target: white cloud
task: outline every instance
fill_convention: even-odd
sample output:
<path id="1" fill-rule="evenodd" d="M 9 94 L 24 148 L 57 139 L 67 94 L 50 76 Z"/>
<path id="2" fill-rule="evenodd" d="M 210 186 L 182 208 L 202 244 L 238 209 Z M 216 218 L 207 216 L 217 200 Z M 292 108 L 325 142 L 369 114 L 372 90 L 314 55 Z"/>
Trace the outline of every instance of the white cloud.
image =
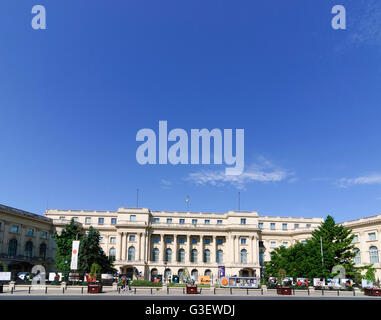
<path id="1" fill-rule="evenodd" d="M 161 179 L 160 184 L 161 182 L 161 187 L 165 189 L 169 189 L 171 188 L 173 183 L 170 181 L 165 179 Z"/>
<path id="2" fill-rule="evenodd" d="M 337 183 L 340 187 L 345 188 L 356 185 L 366 185 L 377 184 L 381 184 L 381 174 L 371 174 L 373 175 L 366 176 L 362 176 L 355 178 L 342 178 L 337 181 Z"/>
<path id="3" fill-rule="evenodd" d="M 264 183 L 269 182 L 278 182 L 286 179 L 293 174 L 285 170 L 275 166 L 271 162 L 261 156 L 256 164 L 255 163 L 250 166 L 240 175 L 236 176 L 226 175 L 224 170 L 219 171 L 207 170 L 203 170 L 196 172 L 190 173 L 186 179 L 198 185 L 224 186 L 228 184 L 232 185 L 238 189 L 245 189 L 247 184 L 255 182 L 260 182 Z"/>

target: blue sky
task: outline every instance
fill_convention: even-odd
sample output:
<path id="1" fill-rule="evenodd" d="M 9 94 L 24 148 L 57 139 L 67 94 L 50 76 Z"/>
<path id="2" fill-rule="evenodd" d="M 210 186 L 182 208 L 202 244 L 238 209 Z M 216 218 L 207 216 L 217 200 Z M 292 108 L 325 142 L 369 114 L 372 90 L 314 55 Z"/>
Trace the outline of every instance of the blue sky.
<path id="1" fill-rule="evenodd" d="M 162 1 L 87 1 L 17 1 L 4 0 L 0 12 L 0 151 L 0 203 L 41 214 L 47 208 L 116 210 L 119 206 L 136 206 L 136 188 L 140 190 L 140 205 L 155 210 L 186 210 L 185 198 L 190 195 L 190 211 L 224 212 L 237 209 L 237 193 L 241 192 L 241 210 L 257 210 L 262 215 L 321 217 L 331 214 L 340 221 L 381 213 L 381 2 L 372 0 L 340 1 L 347 9 L 347 30 L 335 31 L 331 27 L 333 1 L 278 0 L 233 2 L 220 0 Z M 221 175 L 224 165 L 141 166 L 136 161 L 136 132 L 143 128 L 158 129 L 158 120 L 167 120 L 169 129 L 182 128 L 188 132 L 193 128 L 245 129 L 245 174 L 235 182 L 224 179 Z M 48 30 L 35 31 L 31 27 L 31 8 L 36 4 L 46 5 Z"/>

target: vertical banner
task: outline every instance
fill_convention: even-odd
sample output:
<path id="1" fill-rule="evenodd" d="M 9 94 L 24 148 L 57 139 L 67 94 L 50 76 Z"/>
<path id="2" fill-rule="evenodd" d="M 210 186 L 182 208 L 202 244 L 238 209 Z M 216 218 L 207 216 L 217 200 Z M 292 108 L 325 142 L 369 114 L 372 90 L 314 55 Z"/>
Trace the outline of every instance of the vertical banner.
<path id="1" fill-rule="evenodd" d="M 79 245 L 80 241 L 73 241 L 72 244 L 72 253 L 70 269 L 73 270 L 77 270 L 78 261 L 78 257 Z"/>
<path id="2" fill-rule="evenodd" d="M 220 278 L 225 277 L 225 266 L 218 266 L 218 277 Z"/>

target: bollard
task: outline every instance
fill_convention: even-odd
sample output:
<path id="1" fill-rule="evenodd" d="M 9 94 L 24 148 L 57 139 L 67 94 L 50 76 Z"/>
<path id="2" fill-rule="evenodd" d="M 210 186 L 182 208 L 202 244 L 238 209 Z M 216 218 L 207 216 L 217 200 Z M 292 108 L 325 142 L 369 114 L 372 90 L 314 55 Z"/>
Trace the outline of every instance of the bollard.
<path id="1" fill-rule="evenodd" d="M 134 288 L 134 294 L 136 294 L 136 288 Z"/>
<path id="2" fill-rule="evenodd" d="M 353 290 L 353 296 L 355 296 L 355 290 Z"/>
<path id="3" fill-rule="evenodd" d="M 232 294 L 232 288 L 230 288 L 230 294 Z"/>
<path id="4" fill-rule="evenodd" d="M 28 292 L 30 295 L 31 291 L 31 287 L 29 286 Z"/>
<path id="5" fill-rule="evenodd" d="M 63 286 L 62 291 L 63 295 L 65 292 L 65 288 Z"/>
<path id="6" fill-rule="evenodd" d="M 45 287 L 45 294 L 47 294 L 47 287 Z"/>
<path id="7" fill-rule="evenodd" d="M 169 288 L 167 286 L 167 294 L 169 294 Z"/>
<path id="8" fill-rule="evenodd" d="M 337 294 L 339 297 L 340 293 L 339 295 L 340 291 L 341 290 L 337 290 Z"/>
<path id="9" fill-rule="evenodd" d="M 81 289 L 81 294 L 83 294 L 83 286 Z"/>
<path id="10" fill-rule="evenodd" d="M 263 295 L 263 288 L 261 288 L 261 295 Z"/>
<path id="11" fill-rule="evenodd" d="M 11 289 L 11 294 L 13 294 L 13 286 Z"/>
<path id="12" fill-rule="evenodd" d="M 246 293 L 248 296 L 248 289 L 246 289 Z"/>
<path id="13" fill-rule="evenodd" d="M 310 296 L 310 291 L 308 287 L 308 296 Z"/>
<path id="14" fill-rule="evenodd" d="M 183 294 L 185 294 L 185 288 L 183 288 Z"/>
<path id="15" fill-rule="evenodd" d="M 293 289 L 293 295 L 295 295 L 295 289 Z"/>
<path id="16" fill-rule="evenodd" d="M 322 289 L 322 296 L 324 296 L 324 289 Z"/>
<path id="17" fill-rule="evenodd" d="M 202 292 L 202 288 L 200 288 L 200 290 L 199 294 L 203 293 Z"/>
<path id="18" fill-rule="evenodd" d="M 120 294 L 121 290 L 120 286 L 118 289 L 118 293 Z"/>
<path id="19" fill-rule="evenodd" d="M 152 287 L 150 290 L 151 296 L 153 294 Z"/>
<path id="20" fill-rule="evenodd" d="M 214 296 L 216 293 L 216 288 L 214 286 Z"/>

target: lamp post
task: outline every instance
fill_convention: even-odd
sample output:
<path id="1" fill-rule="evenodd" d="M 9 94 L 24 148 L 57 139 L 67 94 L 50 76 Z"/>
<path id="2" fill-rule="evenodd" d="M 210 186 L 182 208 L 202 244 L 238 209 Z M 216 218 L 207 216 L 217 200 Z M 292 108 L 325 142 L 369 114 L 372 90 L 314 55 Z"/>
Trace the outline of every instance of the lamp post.
<path id="1" fill-rule="evenodd" d="M 67 266 L 68 262 L 69 261 L 65 260 L 65 279 L 67 283 L 68 281 L 68 273 Z"/>

